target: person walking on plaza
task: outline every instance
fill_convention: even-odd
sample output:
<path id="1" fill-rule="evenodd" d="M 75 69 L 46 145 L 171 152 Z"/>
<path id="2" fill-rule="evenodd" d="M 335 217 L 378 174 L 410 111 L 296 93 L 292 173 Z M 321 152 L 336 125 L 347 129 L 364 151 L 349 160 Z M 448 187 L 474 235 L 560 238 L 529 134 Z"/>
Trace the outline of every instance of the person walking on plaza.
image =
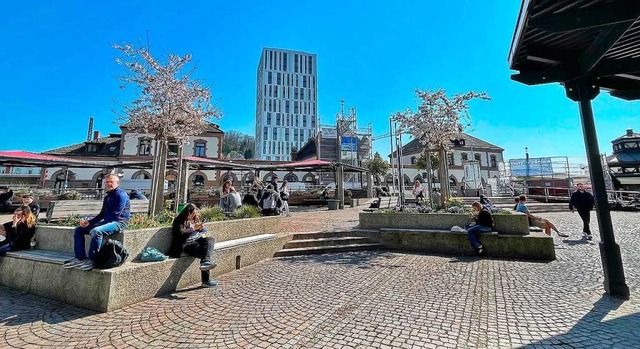
<path id="1" fill-rule="evenodd" d="M 290 195 L 290 189 L 287 180 L 284 180 L 280 189 L 280 197 L 282 201 L 283 209 L 283 213 L 288 217 L 290 217 L 289 207 L 288 203 Z"/>
<path id="2" fill-rule="evenodd" d="M 581 183 L 577 183 L 577 190 L 572 194 L 569 205 L 569 209 L 573 212 L 575 208 L 583 222 L 583 233 L 586 237 L 587 240 L 592 240 L 592 235 L 590 229 L 590 212 L 594 207 L 594 198 L 592 194 L 584 190 L 584 185 Z"/>
<path id="3" fill-rule="evenodd" d="M 479 240 L 478 235 L 484 232 L 491 232 L 493 229 L 493 219 L 489 208 L 476 201 L 472 205 L 475 224 L 467 228 L 467 233 L 471 246 L 475 249 L 478 254 L 482 254 L 484 252 L 484 248 L 481 244 Z"/>
<path id="4" fill-rule="evenodd" d="M 547 235 L 551 236 L 551 230 L 553 230 L 561 237 L 568 237 L 569 235 L 565 233 L 560 232 L 553 223 L 548 220 L 538 216 L 534 216 L 534 215 L 530 213 L 526 205 L 527 199 L 525 195 L 519 195 L 519 201 L 516 207 L 516 212 L 524 213 L 528 216 L 529 220 L 529 225 L 538 227 L 544 229 Z"/>
<path id="5" fill-rule="evenodd" d="M 28 206 L 22 206 L 15 210 L 15 211 L 11 221 L 0 226 L 0 233 L 4 233 L 2 242 L 0 240 L 0 256 L 4 255 L 8 252 L 13 251 L 25 250 L 30 248 L 32 239 L 35 233 L 36 218 L 35 217 Z"/>
<path id="6" fill-rule="evenodd" d="M 211 280 L 209 271 L 218 265 L 212 261 L 214 250 L 215 238 L 208 236 L 207 230 L 200 221 L 200 213 L 194 204 L 189 202 L 173 221 L 172 226 L 172 240 L 169 252 L 169 256 L 173 258 L 179 258 L 184 253 L 189 256 L 201 259 L 200 260 L 201 281 L 203 287 L 214 287 L 218 284 L 215 280 Z"/>
<path id="7" fill-rule="evenodd" d="M 76 227 L 74 233 L 74 250 L 75 258 L 64 263 L 63 268 L 69 269 L 72 268 L 88 271 L 94 269 L 94 262 L 97 252 L 102 245 L 104 237 L 126 230 L 130 216 L 130 202 L 129 197 L 126 192 L 119 187 L 119 176 L 116 174 L 108 174 L 105 179 L 106 195 L 103 201 L 102 208 L 98 215 L 89 220 L 81 219 L 79 227 Z M 85 251 L 85 235 L 91 235 L 91 240 L 88 255 Z"/>

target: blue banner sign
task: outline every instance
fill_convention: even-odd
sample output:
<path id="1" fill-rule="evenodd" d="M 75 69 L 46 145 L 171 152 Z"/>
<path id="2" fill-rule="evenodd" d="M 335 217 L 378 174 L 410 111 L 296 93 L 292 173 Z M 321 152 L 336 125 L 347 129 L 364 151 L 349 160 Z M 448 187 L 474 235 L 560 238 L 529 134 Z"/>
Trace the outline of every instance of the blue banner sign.
<path id="1" fill-rule="evenodd" d="M 509 160 L 509 163 L 511 171 L 511 176 L 514 177 L 542 176 L 547 175 L 553 175 L 553 170 L 551 158 L 531 158 L 527 159 L 513 159 Z"/>

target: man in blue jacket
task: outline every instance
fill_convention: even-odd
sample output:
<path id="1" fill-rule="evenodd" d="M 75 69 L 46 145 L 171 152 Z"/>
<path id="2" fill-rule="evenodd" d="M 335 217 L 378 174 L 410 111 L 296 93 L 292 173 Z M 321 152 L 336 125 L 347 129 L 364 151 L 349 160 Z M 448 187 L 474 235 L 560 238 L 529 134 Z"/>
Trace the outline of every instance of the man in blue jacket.
<path id="1" fill-rule="evenodd" d="M 75 258 L 64 263 L 63 268 L 79 268 L 77 269 L 88 271 L 93 269 L 95 257 L 103 242 L 103 237 L 117 233 L 126 229 L 130 216 L 130 201 L 126 192 L 119 187 L 119 177 L 115 174 L 108 174 L 105 179 L 106 195 L 103 202 L 102 208 L 99 214 L 90 220 L 80 220 L 80 226 L 75 228 L 74 235 L 74 250 Z M 85 235 L 91 235 L 91 240 L 87 258 L 85 251 Z"/>
<path id="2" fill-rule="evenodd" d="M 577 209 L 578 213 L 581 218 L 583 222 L 583 234 L 585 234 L 587 240 L 592 240 L 592 235 L 590 229 L 590 212 L 594 207 L 594 198 L 592 194 L 584 190 L 584 187 L 582 183 L 577 183 L 577 191 L 572 194 L 569 205 L 570 210 L 573 212 L 574 208 Z"/>

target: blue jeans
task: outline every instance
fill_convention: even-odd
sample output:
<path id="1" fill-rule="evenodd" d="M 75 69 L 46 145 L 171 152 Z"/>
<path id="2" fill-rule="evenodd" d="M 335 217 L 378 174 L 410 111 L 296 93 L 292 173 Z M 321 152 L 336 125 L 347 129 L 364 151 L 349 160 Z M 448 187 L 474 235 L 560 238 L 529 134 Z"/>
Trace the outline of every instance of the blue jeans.
<path id="1" fill-rule="evenodd" d="M 467 234 L 472 247 L 477 250 L 481 245 L 480 241 L 479 240 L 478 235 L 483 232 L 489 232 L 493 230 L 489 227 L 480 225 L 474 225 L 476 226 L 472 226 L 467 229 Z"/>
<path id="2" fill-rule="evenodd" d="M 4 256 L 6 253 L 11 251 L 12 250 L 10 242 L 6 244 L 0 246 L 0 256 Z"/>
<path id="3" fill-rule="evenodd" d="M 97 252 L 102 245 L 104 236 L 108 236 L 124 230 L 124 225 L 119 222 L 113 222 L 102 224 L 100 222 L 95 225 L 90 225 L 87 227 L 76 227 L 74 231 L 74 252 L 77 259 L 83 260 L 87 258 L 85 251 L 85 235 L 91 235 L 91 240 L 88 255 L 89 259 L 94 260 Z"/>

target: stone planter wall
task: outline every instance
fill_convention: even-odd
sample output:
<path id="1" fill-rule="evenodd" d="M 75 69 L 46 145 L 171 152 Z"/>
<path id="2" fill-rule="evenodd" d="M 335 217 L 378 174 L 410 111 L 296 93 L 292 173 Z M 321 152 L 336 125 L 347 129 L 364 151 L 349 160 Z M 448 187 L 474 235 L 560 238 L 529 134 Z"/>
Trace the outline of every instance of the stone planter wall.
<path id="1" fill-rule="evenodd" d="M 359 215 L 360 227 L 370 229 L 388 228 L 434 230 L 449 230 L 454 226 L 465 227 L 468 223 L 470 218 L 468 214 L 436 213 L 379 213 L 361 212 Z M 501 234 L 513 234 L 522 235 L 529 234 L 529 227 L 526 215 L 519 213 L 514 214 L 500 214 L 493 215 L 495 230 Z"/>

